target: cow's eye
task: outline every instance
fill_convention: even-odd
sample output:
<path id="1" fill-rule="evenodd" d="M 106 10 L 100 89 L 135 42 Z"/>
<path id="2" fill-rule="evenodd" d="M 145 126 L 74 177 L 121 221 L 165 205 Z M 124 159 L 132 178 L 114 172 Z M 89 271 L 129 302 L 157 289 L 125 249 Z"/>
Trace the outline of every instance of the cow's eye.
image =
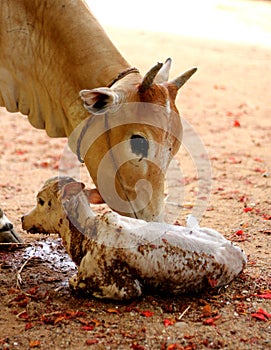
<path id="1" fill-rule="evenodd" d="M 44 205 L 45 201 L 43 199 L 39 198 L 38 199 L 38 204 L 42 206 Z"/>
<path id="2" fill-rule="evenodd" d="M 149 144 L 148 140 L 144 137 L 136 134 L 131 136 L 130 141 L 131 149 L 133 153 L 141 157 L 141 158 L 146 157 L 148 156 Z"/>

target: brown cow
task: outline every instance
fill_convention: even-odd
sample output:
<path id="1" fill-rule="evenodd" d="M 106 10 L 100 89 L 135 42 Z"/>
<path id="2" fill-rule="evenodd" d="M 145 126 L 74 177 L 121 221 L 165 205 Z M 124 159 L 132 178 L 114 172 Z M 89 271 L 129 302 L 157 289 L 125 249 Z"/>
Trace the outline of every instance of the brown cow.
<path id="1" fill-rule="evenodd" d="M 179 148 L 182 135 L 182 125 L 174 102 L 178 90 L 197 69 L 191 69 L 173 80 L 167 82 L 171 59 L 164 64 L 157 64 L 144 77 L 126 61 L 112 43 L 82 0 L 49 0 L 45 1 L 25 0 L 1 0 L 0 7 L 0 105 L 5 106 L 9 112 L 20 112 L 28 116 L 30 122 L 35 128 L 44 129 L 50 137 L 71 137 L 70 142 L 71 147 L 85 163 L 89 172 L 102 196 L 116 210 L 125 215 L 150 221 L 162 219 L 165 173 L 170 161 Z M 97 134 L 93 125 L 96 121 L 104 126 L 104 131 Z M 127 119 L 129 103 L 132 103 L 134 116 Z M 100 172 L 103 179 L 99 182 L 99 169 L 102 162 L 104 171 Z M 86 136 L 94 141 L 86 146 Z M 116 196 L 109 193 L 113 184 Z M 79 95 L 80 90 L 86 109 L 82 105 L 82 101 Z M 104 183 L 112 184 L 105 189 Z"/>

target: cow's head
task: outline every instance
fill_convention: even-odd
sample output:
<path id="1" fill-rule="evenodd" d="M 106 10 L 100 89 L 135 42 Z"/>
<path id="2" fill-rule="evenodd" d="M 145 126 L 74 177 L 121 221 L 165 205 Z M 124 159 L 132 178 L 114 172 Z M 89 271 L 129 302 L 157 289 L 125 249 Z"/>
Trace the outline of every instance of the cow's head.
<path id="1" fill-rule="evenodd" d="M 87 167 L 104 201 L 113 209 L 124 215 L 151 221 L 159 221 L 163 219 L 164 188 L 165 174 L 171 159 L 180 147 L 182 135 L 182 126 L 179 114 L 175 104 L 175 100 L 178 90 L 195 72 L 196 68 L 188 70 L 175 79 L 168 81 L 171 60 L 169 58 L 164 64 L 158 63 L 142 78 L 138 71 L 133 71 L 114 82 L 112 86 L 96 88 L 91 90 L 82 90 L 80 94 L 86 108 L 91 114 L 89 126 L 84 128 L 79 137 L 79 152 L 83 157 Z M 81 142 L 85 144 L 85 151 L 82 151 Z M 85 134 L 83 142 L 82 134 Z"/>

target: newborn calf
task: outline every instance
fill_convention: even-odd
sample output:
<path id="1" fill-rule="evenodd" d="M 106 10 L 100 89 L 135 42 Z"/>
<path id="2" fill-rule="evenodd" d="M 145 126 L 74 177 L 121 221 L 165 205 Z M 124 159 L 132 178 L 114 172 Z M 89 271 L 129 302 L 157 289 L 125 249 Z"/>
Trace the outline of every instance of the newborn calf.
<path id="1" fill-rule="evenodd" d="M 95 215 L 91 209 L 88 200 L 88 191 L 84 189 L 84 185 L 67 176 L 62 178 L 53 178 L 47 181 L 37 196 L 37 206 L 22 218 L 23 229 L 33 233 L 59 233 L 69 254 L 78 267 L 78 274 L 70 280 L 70 286 L 76 291 L 82 291 L 90 293 L 96 297 L 123 300 L 141 296 L 143 288 L 152 289 L 165 293 L 174 293 L 195 292 L 208 288 L 217 287 L 227 284 L 242 271 L 246 263 L 246 256 L 240 248 L 235 246 L 214 230 L 206 228 L 191 228 L 172 225 L 164 223 L 150 222 L 121 216 L 113 212 L 109 212 L 103 215 Z"/>
<path id="2" fill-rule="evenodd" d="M 1 208 L 0 209 L 0 243 L 20 243 L 23 241 L 15 231 L 13 227 L 13 225 L 10 221 L 6 216 Z"/>

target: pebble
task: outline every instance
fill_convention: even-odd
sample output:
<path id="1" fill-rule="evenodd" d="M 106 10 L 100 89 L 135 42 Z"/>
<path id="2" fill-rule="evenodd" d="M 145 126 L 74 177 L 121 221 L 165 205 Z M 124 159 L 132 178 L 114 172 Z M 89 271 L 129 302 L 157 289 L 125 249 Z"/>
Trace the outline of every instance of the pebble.
<path id="1" fill-rule="evenodd" d="M 184 329 L 188 327 L 188 324 L 185 322 L 177 322 L 173 325 L 179 329 Z"/>

